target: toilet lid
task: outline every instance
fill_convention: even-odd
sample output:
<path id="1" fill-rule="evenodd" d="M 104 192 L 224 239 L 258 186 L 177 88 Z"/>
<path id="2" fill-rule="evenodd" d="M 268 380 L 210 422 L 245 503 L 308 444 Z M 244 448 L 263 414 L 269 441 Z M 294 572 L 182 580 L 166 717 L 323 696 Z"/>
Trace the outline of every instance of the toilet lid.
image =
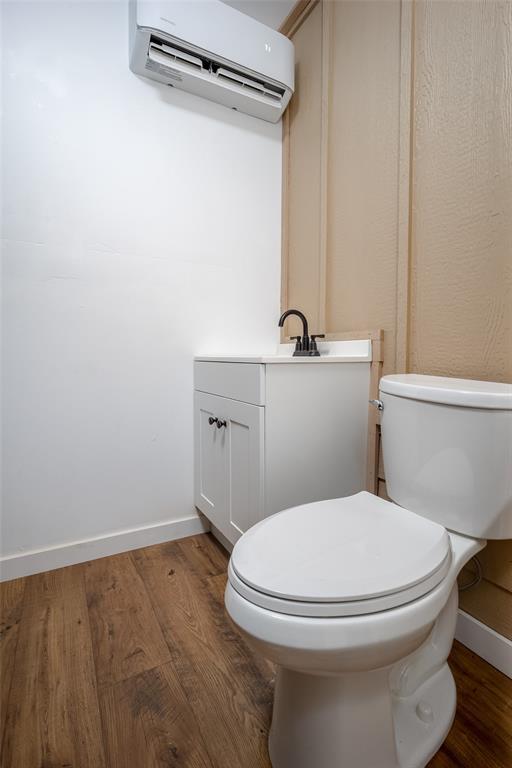
<path id="1" fill-rule="evenodd" d="M 403 604 L 424 594 L 438 584 L 445 576 L 451 560 L 450 540 L 445 527 L 371 494 L 362 492 L 353 496 L 308 504 L 283 511 L 262 521 L 249 530 L 235 545 L 230 564 L 233 586 L 256 603 L 289 613 L 304 615 L 342 615 L 371 612 Z M 257 594 L 270 598 L 261 602 Z M 290 605 L 290 600 L 302 606 Z"/>

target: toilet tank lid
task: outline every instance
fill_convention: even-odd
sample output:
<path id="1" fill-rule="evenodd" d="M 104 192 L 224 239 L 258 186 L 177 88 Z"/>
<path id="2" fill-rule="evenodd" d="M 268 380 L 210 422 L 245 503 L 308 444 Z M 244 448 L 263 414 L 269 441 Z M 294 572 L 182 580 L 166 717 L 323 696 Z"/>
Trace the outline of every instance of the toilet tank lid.
<path id="1" fill-rule="evenodd" d="M 379 387 L 381 392 L 405 398 L 464 407 L 491 409 L 512 410 L 512 384 L 413 374 L 398 374 L 385 376 L 381 379 Z"/>

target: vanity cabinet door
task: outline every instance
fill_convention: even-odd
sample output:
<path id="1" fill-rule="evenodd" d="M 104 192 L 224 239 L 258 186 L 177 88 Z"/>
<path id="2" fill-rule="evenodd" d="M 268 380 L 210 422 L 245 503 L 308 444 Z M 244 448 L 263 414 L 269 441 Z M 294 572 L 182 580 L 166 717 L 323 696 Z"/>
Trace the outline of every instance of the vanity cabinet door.
<path id="1" fill-rule="evenodd" d="M 209 420 L 217 418 L 221 409 L 219 405 L 224 398 L 196 391 L 194 395 L 195 461 L 195 476 L 194 480 L 195 494 L 195 506 L 220 530 L 224 533 L 227 505 L 226 472 L 226 430 L 217 428 L 216 423 L 210 424 Z"/>
<path id="2" fill-rule="evenodd" d="M 226 438 L 227 513 L 228 529 L 226 535 L 233 543 L 254 524 L 263 518 L 264 498 L 264 459 L 263 455 L 264 439 L 264 408 L 233 400 L 226 400 L 226 410 L 228 423 Z"/>
<path id="3" fill-rule="evenodd" d="M 231 399 L 195 391 L 195 504 L 231 543 L 235 543 L 239 536 L 263 517 L 263 448 L 264 408 Z M 219 428 L 216 422 L 210 424 L 209 419 L 217 419 L 227 424 Z"/>

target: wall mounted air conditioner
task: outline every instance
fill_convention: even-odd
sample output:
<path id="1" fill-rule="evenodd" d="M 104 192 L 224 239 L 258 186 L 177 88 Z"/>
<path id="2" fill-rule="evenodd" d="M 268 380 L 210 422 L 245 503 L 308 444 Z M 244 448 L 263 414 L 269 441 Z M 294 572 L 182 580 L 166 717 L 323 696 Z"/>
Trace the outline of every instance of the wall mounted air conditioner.
<path id="1" fill-rule="evenodd" d="M 277 122 L 286 108 L 294 89 L 294 50 L 292 42 L 281 34 L 218 0 L 130 0 L 130 68 L 135 73 L 181 89 L 267 121 Z"/>

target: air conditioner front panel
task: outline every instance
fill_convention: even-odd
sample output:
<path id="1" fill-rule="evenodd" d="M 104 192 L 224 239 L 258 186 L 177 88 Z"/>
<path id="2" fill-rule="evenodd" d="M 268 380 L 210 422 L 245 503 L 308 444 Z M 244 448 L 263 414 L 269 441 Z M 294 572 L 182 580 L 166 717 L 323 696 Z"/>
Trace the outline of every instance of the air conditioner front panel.
<path id="1" fill-rule="evenodd" d="M 134 14 L 137 27 L 151 29 L 208 52 L 213 56 L 241 65 L 245 69 L 258 73 L 262 76 L 284 84 L 292 93 L 294 88 L 294 44 L 285 36 L 218 0 L 130 0 L 134 5 Z"/>
<path id="2" fill-rule="evenodd" d="M 235 49 L 231 44 L 224 51 L 219 41 L 229 35 L 224 27 L 221 34 L 213 28 L 209 30 L 209 41 L 219 53 L 197 45 L 198 40 L 209 42 L 204 32 L 199 34 L 204 18 L 194 32 L 192 20 L 198 21 L 197 12 L 201 7 L 210 21 L 217 12 L 224 18 L 224 8 L 235 14 L 235 21 L 242 27 L 232 30 L 231 35 L 247 30 L 244 23 L 254 21 L 215 0 L 195 0 L 189 3 L 177 2 L 156 2 L 131 0 L 130 11 L 130 67 L 135 73 L 219 103 L 225 106 L 271 122 L 277 122 L 286 108 L 293 91 L 293 76 L 291 86 L 275 77 L 275 70 L 269 67 L 264 71 L 247 67 L 247 61 L 254 60 L 247 56 L 238 60 L 229 58 L 224 54 Z M 156 10 L 167 11 L 167 17 L 160 22 L 162 26 L 170 27 L 165 19 L 178 17 L 177 10 L 183 12 L 185 5 L 189 10 L 187 25 L 191 39 L 175 36 L 158 27 L 140 27 L 139 22 L 142 16 L 148 20 L 152 9 L 151 19 L 156 22 Z M 282 35 L 269 30 L 273 34 L 289 43 Z M 293 71 L 293 45 L 291 61 Z M 267 28 L 255 22 L 258 27 Z"/>

